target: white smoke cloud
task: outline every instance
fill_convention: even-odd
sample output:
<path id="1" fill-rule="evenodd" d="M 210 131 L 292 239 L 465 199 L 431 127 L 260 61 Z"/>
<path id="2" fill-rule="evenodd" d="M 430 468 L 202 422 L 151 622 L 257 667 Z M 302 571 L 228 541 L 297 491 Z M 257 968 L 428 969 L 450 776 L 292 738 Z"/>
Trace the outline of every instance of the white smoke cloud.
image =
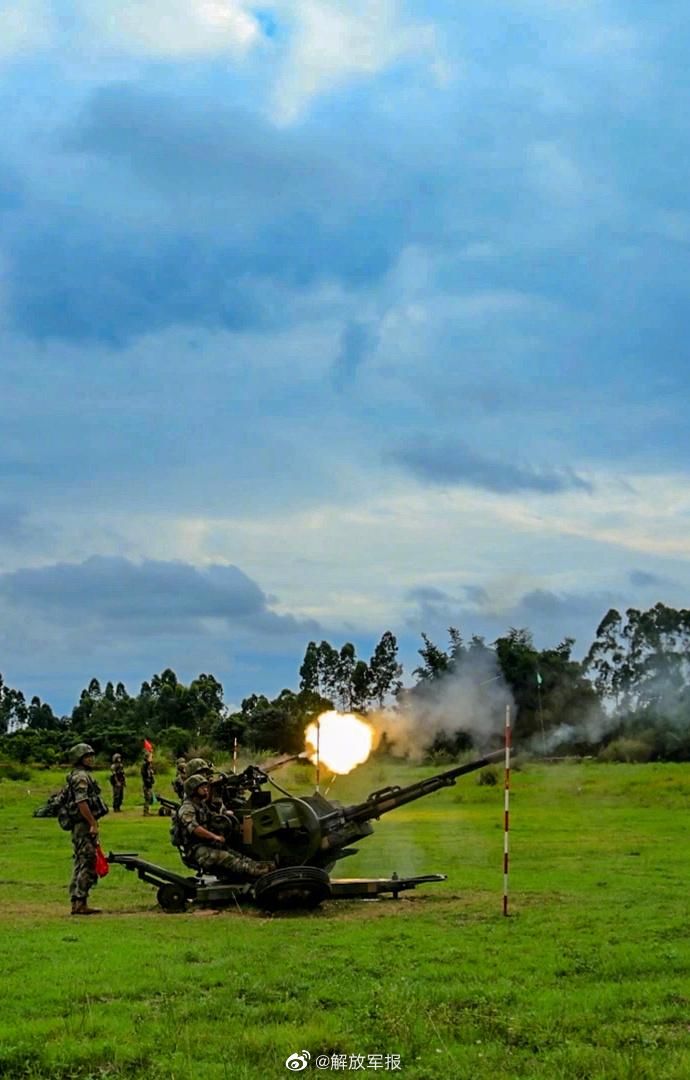
<path id="1" fill-rule="evenodd" d="M 532 736 L 526 747 L 529 752 L 541 756 L 557 755 L 563 753 L 572 752 L 572 747 L 587 746 L 597 747 L 618 723 L 618 717 L 597 710 L 593 710 L 578 719 L 577 723 L 563 723 L 543 733 L 539 732 Z"/>
<path id="2" fill-rule="evenodd" d="M 392 753 L 419 759 L 434 740 L 441 736 L 450 738 L 461 733 L 469 733 L 478 752 L 488 749 L 495 737 L 502 733 L 505 727 L 506 709 L 510 705 L 513 724 L 516 716 L 512 694 L 499 670 L 495 653 L 488 650 L 463 656 L 452 671 L 443 677 L 417 686 L 406 693 L 398 707 L 367 719 L 393 743 Z"/>

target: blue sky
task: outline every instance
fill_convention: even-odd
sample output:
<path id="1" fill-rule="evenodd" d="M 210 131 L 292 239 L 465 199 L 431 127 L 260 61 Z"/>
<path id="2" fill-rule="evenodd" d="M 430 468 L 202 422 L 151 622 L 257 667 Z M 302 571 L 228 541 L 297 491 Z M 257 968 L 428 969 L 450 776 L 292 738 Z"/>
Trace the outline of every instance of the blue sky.
<path id="1" fill-rule="evenodd" d="M 353 640 L 365 656 L 385 629 L 397 633 L 409 673 L 422 630 L 442 641 L 449 624 L 493 638 L 511 626 L 528 626 L 543 647 L 572 635 L 583 653 L 608 607 L 690 604 L 690 489 L 688 485 L 689 98 L 687 5 L 591 0 L 491 0 L 481 4 L 371 0 L 279 0 L 256 7 L 241 0 L 11 0 L 0 9 L 3 135 L 0 139 L 0 615 L 0 669 L 7 681 L 65 711 L 93 675 L 130 686 L 169 665 L 184 679 L 211 670 L 224 684 L 228 702 L 294 685 L 308 639 Z"/>

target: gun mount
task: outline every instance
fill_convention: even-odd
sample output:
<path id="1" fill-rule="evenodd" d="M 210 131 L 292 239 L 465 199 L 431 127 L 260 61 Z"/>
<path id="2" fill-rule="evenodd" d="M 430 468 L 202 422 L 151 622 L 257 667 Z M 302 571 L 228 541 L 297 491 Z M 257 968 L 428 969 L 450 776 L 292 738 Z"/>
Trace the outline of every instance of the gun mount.
<path id="1" fill-rule="evenodd" d="M 362 802 L 348 806 L 327 799 L 319 793 L 302 797 L 287 795 L 270 802 L 269 793 L 258 790 L 263 805 L 253 805 L 257 793 L 250 795 L 249 805 L 239 812 L 241 839 L 237 846 L 244 853 L 260 861 L 275 861 L 278 866 L 310 865 L 330 870 L 337 860 L 355 854 L 356 850 L 349 846 L 374 833 L 371 822 L 392 811 L 443 788 L 453 786 L 458 778 L 478 770 L 503 757 L 503 751 L 497 751 L 432 776 L 405 787 L 391 786 L 373 792 Z M 269 779 L 256 776 L 260 770 L 254 770 L 253 781 L 257 787 Z"/>
<path id="2" fill-rule="evenodd" d="M 333 879 L 328 874 L 338 860 L 357 853 L 351 845 L 373 833 L 372 820 L 446 787 L 454 786 L 458 778 L 485 767 L 503 756 L 502 749 L 406 786 L 389 786 L 373 792 L 363 801 L 346 807 L 317 793 L 302 797 L 292 796 L 279 787 L 283 796 L 275 800 L 262 788 L 269 780 L 268 772 L 252 765 L 239 775 L 222 776 L 214 784 L 216 798 L 221 796 L 225 806 L 232 806 L 237 823 L 230 846 L 260 862 L 273 862 L 276 868 L 251 885 L 239 885 L 204 875 L 199 868 L 196 877 L 186 877 L 145 861 L 134 854 L 110 853 L 109 861 L 136 872 L 141 879 L 158 887 L 158 902 L 166 912 L 184 911 L 189 903 L 218 905 L 235 904 L 243 898 L 268 911 L 315 907 L 326 899 L 370 898 L 387 893 L 397 898 L 399 893 L 423 883 L 445 880 L 445 875 L 437 874 L 406 878 Z M 183 855 L 183 861 L 193 870 L 197 866 Z M 178 808 L 178 804 L 165 799 L 166 806 Z"/>

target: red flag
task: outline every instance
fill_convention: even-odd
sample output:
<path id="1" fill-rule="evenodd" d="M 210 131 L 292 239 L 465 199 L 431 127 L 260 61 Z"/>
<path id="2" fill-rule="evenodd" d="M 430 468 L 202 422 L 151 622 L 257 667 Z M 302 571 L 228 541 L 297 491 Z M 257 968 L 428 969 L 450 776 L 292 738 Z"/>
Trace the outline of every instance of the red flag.
<path id="1" fill-rule="evenodd" d="M 146 752 L 152 752 L 154 748 L 152 743 L 146 738 L 143 741 L 143 747 Z"/>
<path id="2" fill-rule="evenodd" d="M 99 878 L 107 875 L 109 871 L 109 863 L 99 843 L 98 845 L 97 843 L 95 853 L 95 864 L 94 866 L 95 872 Z"/>

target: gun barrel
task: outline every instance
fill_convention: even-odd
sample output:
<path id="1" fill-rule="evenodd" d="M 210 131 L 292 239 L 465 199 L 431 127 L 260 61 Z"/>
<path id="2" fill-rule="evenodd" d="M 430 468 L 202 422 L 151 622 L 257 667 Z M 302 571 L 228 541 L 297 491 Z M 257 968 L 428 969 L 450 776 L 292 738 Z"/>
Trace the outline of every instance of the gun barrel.
<path id="1" fill-rule="evenodd" d="M 167 809 L 174 811 L 179 809 L 181 804 L 178 801 L 170 799 L 166 797 L 156 794 L 156 798 L 159 804 Z"/>
<path id="2" fill-rule="evenodd" d="M 395 786 L 382 789 L 369 795 L 366 801 L 345 808 L 344 814 L 348 821 L 367 821 L 434 792 L 442 788 L 454 785 L 458 777 L 478 770 L 496 761 L 504 756 L 505 750 L 497 750 L 464 764 L 434 775 L 403 788 Z"/>
<path id="3" fill-rule="evenodd" d="M 283 766 L 297 760 L 309 761 L 310 760 L 304 752 L 300 752 L 292 755 L 275 760 L 270 761 L 269 763 L 260 765 L 259 767 L 263 773 L 270 774 Z"/>

